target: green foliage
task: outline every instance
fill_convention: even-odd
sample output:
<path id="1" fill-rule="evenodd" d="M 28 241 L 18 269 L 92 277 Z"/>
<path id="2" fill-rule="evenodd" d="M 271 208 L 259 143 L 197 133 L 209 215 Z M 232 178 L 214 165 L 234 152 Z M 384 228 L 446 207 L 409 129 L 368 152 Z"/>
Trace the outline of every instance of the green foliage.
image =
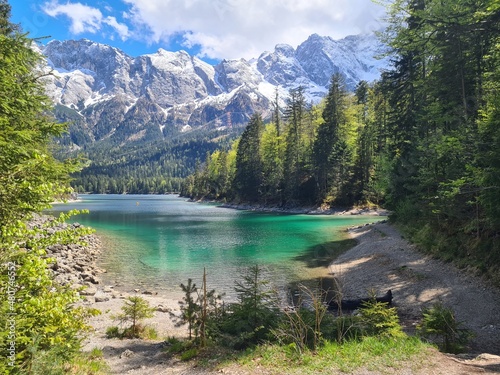
<path id="1" fill-rule="evenodd" d="M 106 328 L 106 329 L 105 333 L 107 338 L 122 338 L 122 334 L 119 327 L 117 326 L 113 326 Z"/>
<path id="2" fill-rule="evenodd" d="M 57 155 L 60 159 L 69 155 L 77 155 L 89 161 L 81 171 L 74 174 L 71 184 L 78 192 L 104 193 L 119 194 L 125 193 L 134 194 L 162 194 L 176 192 L 180 192 L 184 179 L 189 175 L 196 172 L 196 161 L 204 159 L 207 153 L 212 153 L 219 149 L 228 149 L 232 142 L 241 132 L 241 128 L 236 128 L 229 131 L 196 131 L 179 135 L 172 138 L 168 137 L 157 139 L 144 139 L 135 142 L 119 143 L 112 143 L 101 140 L 98 144 L 79 144 L 83 149 L 69 153 L 60 150 Z M 69 118 L 73 128 L 78 127 L 73 119 Z M 72 129 L 71 135 L 76 136 L 79 134 Z M 66 118 L 58 113 L 58 118 Z"/>
<path id="3" fill-rule="evenodd" d="M 166 340 L 168 344 L 168 352 L 174 354 L 180 354 L 181 361 L 188 361 L 198 356 L 199 352 L 199 343 L 196 342 L 196 340 L 181 340 L 175 337 L 171 337 Z"/>
<path id="4" fill-rule="evenodd" d="M 168 352 L 171 353 L 177 354 L 189 349 L 192 347 L 193 343 L 192 341 L 183 341 L 176 337 L 170 337 L 165 341 L 169 344 L 168 348 Z"/>
<path id="5" fill-rule="evenodd" d="M 0 34 L 0 54 L 1 58 L 0 71 L 0 158 L 0 224 L 22 219 L 28 214 L 47 208 L 54 198 L 68 192 L 68 173 L 76 170 L 76 164 L 72 162 L 57 162 L 49 151 L 49 141 L 64 131 L 66 125 L 57 123 L 46 114 L 49 110 L 48 104 L 50 100 L 44 95 L 44 89 L 39 76 L 35 68 L 41 57 L 30 47 L 31 40 L 20 34 L 4 35 Z"/>
<path id="6" fill-rule="evenodd" d="M 224 306 L 223 310 L 212 316 L 208 324 L 209 333 L 212 338 L 224 345 L 237 349 L 242 349 L 263 342 L 271 337 L 271 330 L 277 327 L 278 321 L 280 315 L 273 294 L 268 288 L 268 282 L 262 279 L 262 270 L 257 266 L 253 266 L 246 270 L 242 277 L 242 281 L 236 282 L 235 289 L 238 301 Z"/>
<path id="7" fill-rule="evenodd" d="M 355 116 L 347 113 L 348 106 L 353 101 L 345 90 L 340 76 L 336 75 L 332 79 L 332 88 L 329 97 L 320 105 L 310 108 L 306 104 L 303 87 L 291 90 L 285 110 L 285 122 L 278 118 L 277 122 L 263 126 L 260 115 L 254 115 L 250 120 L 241 138 L 232 146 L 232 150 L 237 150 L 236 159 L 230 157 L 231 152 L 217 151 L 208 156 L 204 164 L 200 164 L 195 173 L 187 178 L 181 190 L 181 194 L 194 198 L 226 199 L 256 203 L 276 204 L 285 206 L 309 204 L 326 201 L 330 204 L 351 204 L 356 197 L 352 192 L 357 133 Z M 366 168 L 372 168 L 365 162 Z"/>
<path id="8" fill-rule="evenodd" d="M 51 100 L 46 96 L 41 73 L 38 68 L 42 57 L 31 47 L 34 41 L 19 32 L 19 27 L 9 24 L 10 6 L 2 0 L 0 4 L 0 327 L 9 328 L 0 330 L 0 352 L 9 354 L 8 361 L 0 361 L 0 373 L 62 373 L 67 365 L 76 358 L 84 331 L 88 328 L 85 322 L 89 316 L 97 314 L 97 310 L 89 310 L 75 305 L 80 299 L 79 294 L 68 286 L 58 285 L 53 279 L 48 267 L 53 260 L 46 258 L 46 247 L 57 244 L 82 243 L 81 237 L 91 232 L 87 229 L 64 226 L 64 222 L 73 212 L 35 227 L 27 224 L 34 215 L 49 207 L 50 203 L 70 192 L 69 183 L 69 173 L 78 170 L 78 164 L 73 161 L 58 162 L 51 153 L 51 140 L 65 131 L 67 125 L 55 122 L 49 115 Z"/>
<path id="9" fill-rule="evenodd" d="M 222 312 L 220 308 L 220 303 L 222 296 L 217 294 L 215 290 L 207 290 L 206 272 L 204 269 L 203 280 L 203 284 L 200 291 L 190 278 L 187 285 L 181 284 L 180 286 L 185 295 L 179 303 L 181 312 L 179 316 L 172 313 L 170 315 L 176 321 L 178 326 L 188 324 L 189 340 L 193 340 L 193 332 L 196 339 L 202 347 L 206 346 L 207 339 L 216 334 L 217 330 L 215 327 L 215 323 Z"/>
<path id="10" fill-rule="evenodd" d="M 262 182 L 262 166 L 260 146 L 261 136 L 263 129 L 262 117 L 256 113 L 250 120 L 239 141 L 236 158 L 236 173 L 234 179 L 234 184 L 240 198 L 244 201 L 255 201 L 259 195 Z"/>
<path id="11" fill-rule="evenodd" d="M 494 2 L 440 1 L 413 2 L 395 1 L 387 8 L 391 19 L 384 39 L 391 46 L 394 65 L 383 77 L 379 85 L 381 92 L 387 99 L 386 121 L 387 135 L 385 164 L 390 167 L 386 187 L 388 205 L 395 211 L 394 219 L 419 237 L 414 239 L 438 256 L 469 264 L 496 281 L 500 280 L 497 267 L 500 245 L 497 234 L 500 229 L 498 218 L 498 128 L 498 82 L 500 62 L 498 53 L 499 23 L 498 14 L 492 11 Z"/>
<path id="12" fill-rule="evenodd" d="M 34 360 L 33 354 L 44 356 L 44 351 L 50 351 L 52 347 L 64 348 L 65 360 L 69 360 L 79 350 L 82 332 L 88 328 L 85 322 L 87 318 L 98 313 L 96 309 L 88 309 L 74 305 L 80 298 L 77 292 L 68 286 L 61 286 L 54 282 L 48 266 L 51 260 L 44 257 L 46 248 L 51 245 L 76 243 L 81 242 L 80 238 L 90 232 L 82 227 L 75 229 L 71 225 L 61 230 L 60 226 L 70 214 L 63 215 L 55 220 L 50 220 L 40 227 L 28 229 L 26 225 L 20 222 L 15 225 L 4 225 L 1 257 L 0 310 L 0 324 L 4 327 L 10 326 L 15 332 L 16 366 L 29 368 Z M 12 342 L 11 331 L 3 330 L 0 334 L 0 349 L 5 352 Z M 57 226 L 58 230 L 53 229 Z"/>
<path id="13" fill-rule="evenodd" d="M 197 337 L 198 330 L 196 329 L 200 311 L 201 311 L 201 307 L 198 302 L 198 290 L 195 283 L 193 283 L 191 278 L 189 277 L 187 285 L 181 284 L 180 286 L 184 294 L 183 300 L 179 302 L 181 313 L 178 324 L 182 325 L 187 324 L 188 326 L 189 338 L 191 341 L 194 332 Z"/>
<path id="14" fill-rule="evenodd" d="M 366 302 L 360 310 L 359 323 L 361 327 L 361 332 L 363 336 L 372 336 L 384 338 L 400 338 L 405 336 L 399 323 L 399 319 L 397 313 L 396 308 L 392 307 L 391 308 L 387 307 L 387 303 L 385 303 L 370 301 L 371 302 Z"/>
<path id="15" fill-rule="evenodd" d="M 139 323 L 144 319 L 153 317 L 155 309 L 150 307 L 149 302 L 139 296 L 131 296 L 126 298 L 122 307 L 121 306 L 122 313 L 113 318 L 117 320 L 122 324 L 131 323 L 130 327 L 126 327 L 122 334 L 123 337 L 132 338 L 137 338 L 142 337 L 146 328 Z"/>
<path id="16" fill-rule="evenodd" d="M 68 359 L 65 346 L 55 346 L 46 351 L 39 351 L 35 348 L 31 348 L 33 359 L 29 368 L 25 369 L 23 373 L 28 373 L 31 375 L 63 375 L 68 373 L 78 375 L 104 375 L 109 373 L 109 369 L 103 358 L 102 350 L 98 349 L 94 349 L 89 353 L 78 353 Z"/>
<path id="17" fill-rule="evenodd" d="M 317 350 L 323 343 L 325 327 L 333 326 L 333 315 L 327 314 L 327 308 L 324 303 L 325 295 L 324 291 L 318 290 L 312 290 L 302 285 L 299 286 L 301 298 L 307 299 L 310 309 L 302 307 L 283 311 L 284 319 L 280 319 L 278 327 L 272 331 L 273 334 L 280 343 L 288 345 L 299 353 L 303 353 L 305 349 Z M 302 306 L 304 301 L 298 301 L 297 305 Z"/>
<path id="18" fill-rule="evenodd" d="M 428 347 L 415 337 L 406 337 L 398 339 L 384 339 L 369 337 L 360 340 L 353 340 L 340 344 L 336 342 L 327 342 L 315 352 L 305 352 L 299 356 L 293 347 L 271 344 L 260 346 L 239 356 L 238 361 L 243 370 L 250 372 L 265 371 L 275 374 L 311 374 L 334 373 L 362 373 L 368 371 L 378 373 L 401 373 L 410 366 L 420 368 L 422 362 L 426 360 Z"/>
<path id="19" fill-rule="evenodd" d="M 436 303 L 431 307 L 424 310 L 422 322 L 417 328 L 420 335 L 435 342 L 436 340 L 440 350 L 446 352 L 457 353 L 463 351 L 464 347 L 472 336 L 471 331 L 462 327 L 462 323 L 457 321 L 453 312 L 450 308 L 446 308 L 442 303 Z"/>
<path id="20" fill-rule="evenodd" d="M 144 327 L 144 331 L 142 337 L 142 338 L 150 340 L 157 340 L 159 336 L 158 333 L 158 331 L 154 328 L 149 326 L 145 326 L 147 327 Z"/>
<path id="21" fill-rule="evenodd" d="M 347 95 L 341 75 L 338 73 L 332 76 L 329 92 L 326 98 L 326 102 L 322 116 L 325 122 L 319 128 L 313 145 L 314 165 L 314 169 L 319 189 L 318 194 L 319 202 L 325 200 L 328 196 L 333 195 L 332 201 L 341 194 L 342 184 L 350 182 L 345 173 L 348 169 L 349 164 L 347 152 L 346 140 L 342 136 L 346 121 L 346 97 Z"/>
<path id="22" fill-rule="evenodd" d="M 181 361 L 188 361 L 194 358 L 198 355 L 198 351 L 199 352 L 197 348 L 190 348 L 182 353 L 180 359 L 181 357 Z"/>

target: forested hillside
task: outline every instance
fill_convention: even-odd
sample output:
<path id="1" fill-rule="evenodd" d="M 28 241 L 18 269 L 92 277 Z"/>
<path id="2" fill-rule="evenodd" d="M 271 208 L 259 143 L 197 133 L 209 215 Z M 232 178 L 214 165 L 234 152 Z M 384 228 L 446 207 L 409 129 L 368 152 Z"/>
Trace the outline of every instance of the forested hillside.
<path id="1" fill-rule="evenodd" d="M 180 187 L 184 178 L 195 170 L 196 160 L 204 160 L 207 155 L 219 148 L 231 143 L 241 132 L 241 128 L 219 130 L 215 129 L 209 130 L 199 129 L 189 133 L 145 142 L 132 142 L 124 144 L 120 144 L 109 142 L 100 142 L 71 153 L 60 151 L 58 156 L 65 157 L 77 155 L 87 161 L 86 167 L 79 172 L 73 175 L 72 185 L 78 193 L 88 192 L 102 194 L 106 193 L 113 194 L 147 194 L 154 193 L 161 194 L 180 191 Z"/>
<path id="2" fill-rule="evenodd" d="M 496 0 L 478 1 L 414 1 L 395 1 L 388 9 L 389 26 L 381 36 L 390 48 L 392 65 L 375 84 L 359 83 L 354 94 L 347 93 L 340 75 L 333 75 L 328 96 L 319 106 L 308 107 L 301 89 L 292 90 L 282 117 L 277 110 L 272 123 L 264 125 L 259 115 L 253 117 L 239 140 L 228 149 L 215 151 L 186 181 L 182 193 L 191 197 L 292 206 L 311 204 L 331 206 L 374 203 L 384 205 L 394 211 L 393 218 L 407 229 L 414 240 L 430 251 L 479 269 L 499 281 L 500 231 L 500 2 Z"/>

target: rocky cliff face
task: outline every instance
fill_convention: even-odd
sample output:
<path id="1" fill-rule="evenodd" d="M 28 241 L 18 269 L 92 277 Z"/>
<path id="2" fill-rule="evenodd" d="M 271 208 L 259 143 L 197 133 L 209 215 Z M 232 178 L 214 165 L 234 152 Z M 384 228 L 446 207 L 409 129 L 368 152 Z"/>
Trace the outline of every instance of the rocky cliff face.
<path id="1" fill-rule="evenodd" d="M 386 62 L 373 57 L 380 52 L 381 44 L 372 36 L 351 36 L 338 41 L 315 34 L 311 36 L 296 49 L 288 45 L 277 45 L 274 51 L 262 53 L 258 58 L 251 61 L 241 60 L 223 60 L 214 67 L 183 51 L 171 52 L 161 49 L 156 53 L 133 58 L 113 47 L 86 40 L 52 41 L 41 51 L 47 58 L 47 69 L 54 73 L 47 80 L 47 92 L 57 105 L 56 114 L 59 118 L 73 121 L 71 143 L 77 147 L 89 142 L 97 142 L 104 139 L 122 142 L 154 139 L 205 126 L 220 127 L 244 124 L 254 111 L 260 111 L 264 117 L 269 115 L 277 87 L 283 101 L 289 89 L 303 85 L 308 100 L 318 102 L 327 92 L 330 78 L 333 73 L 339 72 L 345 77 L 348 88 L 352 90 L 360 79 L 371 81 L 378 77 L 380 68 L 385 66 Z"/>

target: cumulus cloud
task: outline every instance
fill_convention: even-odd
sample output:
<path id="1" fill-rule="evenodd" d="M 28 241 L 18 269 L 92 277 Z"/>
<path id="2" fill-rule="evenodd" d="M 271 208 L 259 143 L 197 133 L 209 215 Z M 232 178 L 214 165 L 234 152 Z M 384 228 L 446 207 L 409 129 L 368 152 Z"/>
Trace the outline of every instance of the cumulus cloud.
<path id="1" fill-rule="evenodd" d="M 112 27 L 118 34 L 122 40 L 126 40 L 130 37 L 130 32 L 128 26 L 124 24 L 118 22 L 115 17 L 111 16 L 109 16 L 103 19 L 103 23 L 104 23 Z"/>
<path id="2" fill-rule="evenodd" d="M 272 49 L 277 43 L 287 43 L 295 47 L 313 33 L 340 38 L 350 34 L 368 33 L 381 27 L 381 19 L 384 9 L 368 0 L 182 0 L 122 0 L 130 6 L 129 19 L 137 27 L 147 31 L 147 38 L 153 43 L 168 42 L 172 38 L 182 36 L 186 48 L 197 46 L 201 49 L 200 54 L 212 58 L 256 57 L 262 51 Z"/>
<path id="3" fill-rule="evenodd" d="M 70 31 L 75 35 L 87 32 L 94 33 L 105 33 L 107 37 L 113 39 L 116 35 L 123 41 L 131 39 L 150 44 L 177 45 L 181 43 L 185 48 L 198 50 L 200 56 L 215 59 L 251 58 L 256 57 L 265 50 L 272 50 L 277 43 L 286 43 L 295 47 L 313 33 L 339 38 L 352 34 L 368 33 L 383 26 L 380 20 L 385 9 L 369 0 L 116 0 L 112 2 L 97 0 L 72 0 L 46 0 L 41 9 L 51 17 L 67 17 L 70 21 Z"/>
<path id="4" fill-rule="evenodd" d="M 69 18 L 71 22 L 70 27 L 70 32 L 76 35 L 87 32 L 92 33 L 102 32 L 103 25 L 109 25 L 120 37 L 123 40 L 127 39 L 131 34 L 127 25 L 119 23 L 115 17 L 111 16 L 104 17 L 101 11 L 97 8 L 80 3 L 72 3 L 68 2 L 61 5 L 57 0 L 53 0 L 42 5 L 42 10 L 48 15 L 55 18 L 62 16 Z"/>

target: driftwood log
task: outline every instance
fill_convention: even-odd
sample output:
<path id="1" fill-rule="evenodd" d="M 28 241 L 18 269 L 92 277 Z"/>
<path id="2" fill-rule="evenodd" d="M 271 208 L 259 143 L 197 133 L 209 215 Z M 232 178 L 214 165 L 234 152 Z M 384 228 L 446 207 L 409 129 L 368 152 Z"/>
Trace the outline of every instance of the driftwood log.
<path id="1" fill-rule="evenodd" d="M 388 305 L 392 304 L 393 297 L 391 289 L 386 294 L 380 297 L 370 298 L 366 298 L 346 300 L 341 300 L 340 307 L 338 301 L 333 300 L 328 303 L 328 310 L 339 310 L 339 308 L 342 310 L 355 310 L 360 308 L 364 303 L 369 302 L 374 300 L 377 302 L 387 303 Z"/>

